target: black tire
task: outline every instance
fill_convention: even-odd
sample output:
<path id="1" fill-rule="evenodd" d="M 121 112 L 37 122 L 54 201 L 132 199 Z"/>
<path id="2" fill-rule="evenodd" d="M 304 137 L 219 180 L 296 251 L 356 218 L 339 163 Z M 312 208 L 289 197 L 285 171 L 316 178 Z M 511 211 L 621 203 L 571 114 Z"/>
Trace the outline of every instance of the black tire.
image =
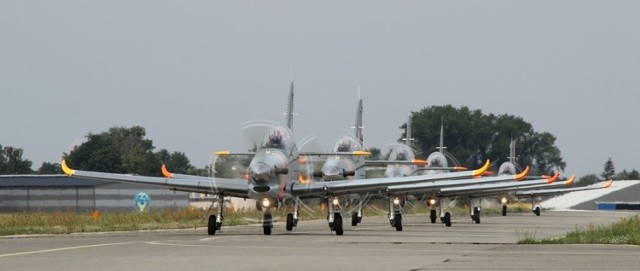
<path id="1" fill-rule="evenodd" d="M 508 206 L 504 205 L 502 207 L 502 216 L 507 216 L 507 207 Z"/>
<path id="2" fill-rule="evenodd" d="M 474 213 L 475 219 L 474 219 L 476 223 L 476 224 L 480 224 L 481 219 L 480 221 L 481 212 L 477 207 Z"/>
<path id="3" fill-rule="evenodd" d="M 401 214 L 398 214 L 394 215 L 394 226 L 396 230 L 397 231 L 401 231 L 403 230 L 402 221 L 402 216 Z"/>
<path id="4" fill-rule="evenodd" d="M 539 206 L 536 206 L 533 212 L 537 215 L 535 216 L 540 216 L 541 211 Z"/>
<path id="5" fill-rule="evenodd" d="M 357 213 L 353 213 L 351 219 L 351 225 L 353 226 L 357 226 L 358 222 L 358 218 Z"/>
<path id="6" fill-rule="evenodd" d="M 270 213 L 265 213 L 263 217 L 263 231 L 264 235 L 271 235 L 272 227 L 273 227 L 272 220 L 272 214 Z"/>
<path id="7" fill-rule="evenodd" d="M 208 219 L 208 225 L 207 229 L 208 235 L 215 235 L 217 229 L 216 220 L 216 216 L 212 215 L 210 215 Z"/>
<path id="8" fill-rule="evenodd" d="M 432 209 L 431 211 L 430 209 L 430 219 L 431 223 L 436 223 L 437 217 L 437 211 Z"/>
<path id="9" fill-rule="evenodd" d="M 288 231 L 292 231 L 294 226 L 294 221 L 292 212 L 287 214 L 286 226 L 286 230 Z"/>
<path id="10" fill-rule="evenodd" d="M 336 233 L 336 235 L 343 235 L 344 231 L 343 230 L 343 223 L 341 215 L 338 213 L 337 212 L 334 216 L 333 228 Z"/>
<path id="11" fill-rule="evenodd" d="M 446 227 L 451 227 L 451 214 L 448 212 L 446 212 L 444 218 L 444 222 Z"/>

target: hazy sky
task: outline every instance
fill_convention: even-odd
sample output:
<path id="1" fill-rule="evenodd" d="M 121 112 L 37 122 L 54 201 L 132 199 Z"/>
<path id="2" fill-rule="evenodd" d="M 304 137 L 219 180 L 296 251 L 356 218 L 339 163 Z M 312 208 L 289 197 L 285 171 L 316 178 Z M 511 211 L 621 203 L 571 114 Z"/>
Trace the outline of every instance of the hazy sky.
<path id="1" fill-rule="evenodd" d="M 43 161 L 57 162 L 61 154 L 82 141 L 89 132 L 98 133 L 112 127 L 142 125 L 156 147 L 185 152 L 194 165 L 201 167 L 209 162 L 211 151 L 226 149 L 244 152 L 250 145 L 240 123 L 265 118 L 283 123 L 292 66 L 296 92 L 294 132 L 297 141 L 314 134 L 317 139 L 304 148 L 328 150 L 338 136 L 352 131 L 359 85 L 364 102 L 365 141 L 368 146 L 381 147 L 397 139 L 409 112 L 435 105 L 464 105 L 487 113 L 516 115 L 531 123 L 537 132 L 552 132 L 567 164 L 566 173 L 601 173 L 605 161 L 611 156 L 617 169 L 640 169 L 640 126 L 637 119 L 640 115 L 640 1 L 233 1 L 0 1 L 0 145 L 24 148 L 23 158 L 32 160 L 36 170 Z"/>

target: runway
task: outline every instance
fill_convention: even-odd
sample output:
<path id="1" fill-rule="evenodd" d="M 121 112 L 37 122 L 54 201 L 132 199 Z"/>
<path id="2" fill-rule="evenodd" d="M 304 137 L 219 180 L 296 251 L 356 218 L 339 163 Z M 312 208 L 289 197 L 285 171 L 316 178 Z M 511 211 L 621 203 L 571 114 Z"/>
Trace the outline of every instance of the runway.
<path id="1" fill-rule="evenodd" d="M 592 245 L 515 245 L 518 240 L 528 235 L 539 237 L 559 236 L 578 227 L 607 224 L 638 213 L 581 211 L 577 212 L 544 212 L 540 218 L 528 213 L 505 216 L 482 216 L 482 224 L 472 224 L 469 217 L 455 217 L 451 228 L 427 222 L 427 216 L 410 216 L 405 219 L 404 230 L 399 232 L 392 229 L 385 217 L 365 217 L 361 226 L 354 227 L 346 225 L 344 236 L 331 235 L 325 221 L 300 221 L 294 232 L 286 232 L 283 223 L 276 223 L 272 236 L 264 236 L 258 225 L 224 227 L 216 236 L 207 236 L 205 228 L 178 230 L 136 232 L 94 233 L 63 235 L 8 237 L 0 239 L 0 270 L 192 270 L 196 269 L 217 270 L 428 270 L 437 269 L 462 270 L 466 269 L 507 270 L 636 270 L 640 264 L 640 248 L 632 246 Z"/>

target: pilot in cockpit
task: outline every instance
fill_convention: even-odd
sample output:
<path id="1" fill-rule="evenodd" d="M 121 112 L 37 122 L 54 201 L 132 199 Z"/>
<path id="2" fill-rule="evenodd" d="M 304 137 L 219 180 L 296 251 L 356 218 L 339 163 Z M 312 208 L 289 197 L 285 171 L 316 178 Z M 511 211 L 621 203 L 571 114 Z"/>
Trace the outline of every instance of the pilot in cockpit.
<path id="1" fill-rule="evenodd" d="M 405 151 L 401 150 L 397 152 L 396 156 L 396 160 L 407 160 L 407 153 Z"/>
<path id="2" fill-rule="evenodd" d="M 350 143 L 347 141 L 343 141 L 339 144 L 337 152 L 348 152 L 350 149 Z"/>
<path id="3" fill-rule="evenodd" d="M 275 131 L 274 133 L 269 136 L 269 146 L 266 147 L 275 148 L 282 148 L 282 133 L 279 131 Z"/>

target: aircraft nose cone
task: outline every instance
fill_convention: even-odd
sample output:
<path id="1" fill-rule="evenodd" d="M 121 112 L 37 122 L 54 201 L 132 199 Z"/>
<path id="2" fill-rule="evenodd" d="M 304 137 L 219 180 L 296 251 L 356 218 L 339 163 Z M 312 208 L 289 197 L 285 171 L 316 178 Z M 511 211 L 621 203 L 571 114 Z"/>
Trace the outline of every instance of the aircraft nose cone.
<path id="1" fill-rule="evenodd" d="M 322 170 L 323 178 L 326 180 L 334 180 L 340 178 L 340 172 L 337 167 L 332 166 L 330 167 L 326 167 L 323 169 Z"/>
<path id="2" fill-rule="evenodd" d="M 258 163 L 258 164 L 251 166 L 251 178 L 255 181 L 265 181 L 271 178 L 271 168 L 267 165 L 263 163 Z"/>

